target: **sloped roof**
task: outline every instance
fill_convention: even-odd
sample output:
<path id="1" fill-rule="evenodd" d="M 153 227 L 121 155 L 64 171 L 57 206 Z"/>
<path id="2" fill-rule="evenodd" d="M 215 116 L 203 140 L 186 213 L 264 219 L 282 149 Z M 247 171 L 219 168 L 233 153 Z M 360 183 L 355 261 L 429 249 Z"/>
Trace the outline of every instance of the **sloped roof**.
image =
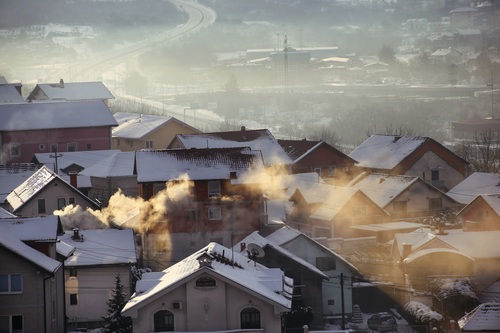
<path id="1" fill-rule="evenodd" d="M 15 217 L 17 216 L 9 212 L 3 208 L 0 207 L 0 219 L 7 218 Z"/>
<path id="2" fill-rule="evenodd" d="M 447 192 L 446 194 L 458 202 L 464 204 L 468 204 L 477 196 L 481 194 L 500 194 L 500 174 L 496 173 L 491 173 L 475 172 Z"/>
<path id="3" fill-rule="evenodd" d="M 113 117 L 111 112 L 103 101 L 86 101 L 84 102 L 49 102 L 14 104 L 0 104 L 0 131 L 44 130 L 48 129 L 65 128 L 99 127 L 108 126 L 116 126 L 117 122 Z"/>
<path id="4" fill-rule="evenodd" d="M 457 213 L 457 216 L 461 216 L 466 212 L 473 208 L 476 202 L 480 200 L 484 200 L 484 202 L 498 215 L 496 216 L 500 216 L 500 194 L 492 194 L 490 195 L 479 195 L 462 209 L 461 211 Z"/>
<path id="5" fill-rule="evenodd" d="M 468 331 L 476 332 L 480 331 L 491 332 L 498 332 L 500 329 L 500 303 L 484 303 L 479 305 L 473 310 L 458 320 L 458 324 L 462 332 L 470 332 Z"/>
<path id="6" fill-rule="evenodd" d="M 74 231 L 66 231 L 63 236 L 59 236 L 62 243 L 75 248 L 74 254 L 65 261 L 65 266 L 70 267 L 90 266 L 101 265 L 112 265 L 135 264 L 137 260 L 134 235 L 132 229 L 125 229 L 121 230 L 113 229 L 99 229 L 95 230 L 79 230 L 80 239 L 72 239 Z"/>
<path id="7" fill-rule="evenodd" d="M 12 165 L 0 166 L 0 202 L 5 202 L 6 199 L 9 193 L 24 182 L 31 176 L 35 173 L 38 168 L 36 165 L 31 165 Z"/>
<path id="8" fill-rule="evenodd" d="M 321 146 L 324 145 L 329 146 L 327 147 L 334 151 L 339 155 L 342 156 L 346 159 L 350 160 L 353 164 L 357 162 L 331 145 L 321 140 L 319 141 L 295 140 L 288 140 L 278 139 L 278 142 L 294 163 L 296 163 Z"/>
<path id="9" fill-rule="evenodd" d="M 114 97 L 102 82 L 64 82 L 63 86 L 59 83 L 46 83 L 38 84 L 30 94 L 27 99 L 33 99 L 40 90 L 51 100 L 61 100 L 61 99 L 70 101 L 83 100 L 102 100 L 113 99 Z"/>
<path id="10" fill-rule="evenodd" d="M 164 182 L 168 180 L 180 179 L 185 174 L 192 180 L 229 179 L 231 172 L 237 172 L 237 178 L 250 171 L 258 171 L 263 167 L 262 158 L 259 151 L 254 151 L 247 148 L 231 148 L 221 149 L 181 149 L 159 150 L 142 150 L 136 152 L 135 169 L 139 183 L 150 182 Z"/>
<path id="11" fill-rule="evenodd" d="M 26 102 L 22 96 L 19 93 L 15 85 L 7 84 L 0 84 L 0 103 L 24 103 Z"/>
<path id="12" fill-rule="evenodd" d="M 483 303 L 487 303 L 491 302 L 496 303 L 500 303 L 500 280 L 498 280 L 486 288 L 480 295 L 480 301 Z"/>
<path id="13" fill-rule="evenodd" d="M 261 151 L 265 165 L 285 165 L 292 164 L 292 161 L 271 133 L 266 129 L 258 130 L 247 130 L 227 132 L 202 133 L 198 134 L 177 134 L 175 139 L 179 140 L 186 149 L 195 148 L 201 149 L 206 148 L 221 148 L 250 147 L 252 150 Z"/>
<path id="14" fill-rule="evenodd" d="M 100 162 L 109 157 L 121 152 L 121 151 L 117 149 L 111 150 L 102 150 L 82 151 L 68 152 L 58 153 L 58 166 L 59 170 L 65 169 L 71 165 L 76 165 L 81 166 L 84 170 L 95 164 Z M 31 162 L 44 165 L 50 169 L 54 169 L 55 163 L 54 153 L 38 153 L 34 155 Z"/>
<path id="15" fill-rule="evenodd" d="M 377 134 L 371 136 L 349 154 L 349 156 L 358 162 L 358 166 L 367 168 L 391 170 L 395 167 L 424 143 L 429 138 L 421 137 L 400 136 L 388 135 L 383 135 Z"/>
<path id="16" fill-rule="evenodd" d="M 56 179 L 60 180 L 75 192 L 79 194 L 91 203 L 97 205 L 77 189 L 72 186 L 46 167 L 44 165 L 25 181 L 17 187 L 7 196 L 7 200 L 15 213 L 18 210 L 28 202 L 35 195 L 41 191 Z"/>
<path id="17" fill-rule="evenodd" d="M 370 173 L 363 172 L 345 186 L 362 190 L 364 193 L 380 207 L 383 208 L 387 206 L 390 202 L 396 198 L 407 189 L 418 181 L 420 177 L 413 176 L 393 175 Z"/>
<path id="18" fill-rule="evenodd" d="M 62 265 L 62 263 L 27 245 L 22 241 L 51 241 L 56 242 L 60 223 L 58 217 L 54 216 L 46 216 L 48 217 L 35 218 L 25 219 L 27 218 L 0 219 L 0 245 L 48 272 L 52 273 L 58 270 Z"/>
<path id="19" fill-rule="evenodd" d="M 176 122 L 197 131 L 197 130 L 185 123 L 184 123 L 173 117 L 141 114 L 133 113 L 115 113 L 114 116 L 120 125 L 112 130 L 112 136 L 116 137 L 134 139 L 140 139 L 162 127 L 168 123 Z"/>
<path id="20" fill-rule="evenodd" d="M 258 231 L 255 231 L 240 241 L 240 243 L 245 243 L 247 246 L 252 243 L 258 245 L 265 250 L 267 246 L 268 247 L 273 249 L 278 252 L 283 256 L 288 258 L 311 271 L 312 272 L 328 280 L 328 276 L 321 271 L 312 264 L 301 258 L 267 238 L 261 236 Z M 240 253 L 248 253 L 245 248 L 242 252 L 240 244 L 238 244 L 233 247 L 233 251 L 237 251 Z"/>
<path id="21" fill-rule="evenodd" d="M 143 274 L 142 279 L 137 282 L 135 292 L 122 310 L 124 314 L 159 294 L 167 292 L 192 277 L 205 273 L 222 279 L 240 289 L 252 291 L 269 302 L 276 304 L 288 309 L 291 307 L 291 297 L 293 290 L 293 280 L 286 277 L 280 269 L 274 269 L 249 261 L 247 257 L 216 243 L 210 244 L 179 262 L 161 272 L 155 272 Z M 197 259 L 204 254 L 208 255 L 212 260 L 211 267 L 201 267 Z"/>
<path id="22" fill-rule="evenodd" d="M 113 177 L 129 177 L 134 176 L 134 168 L 135 152 L 120 152 L 118 151 L 102 159 L 96 163 L 84 169 L 80 174 L 95 177 L 102 178 Z"/>

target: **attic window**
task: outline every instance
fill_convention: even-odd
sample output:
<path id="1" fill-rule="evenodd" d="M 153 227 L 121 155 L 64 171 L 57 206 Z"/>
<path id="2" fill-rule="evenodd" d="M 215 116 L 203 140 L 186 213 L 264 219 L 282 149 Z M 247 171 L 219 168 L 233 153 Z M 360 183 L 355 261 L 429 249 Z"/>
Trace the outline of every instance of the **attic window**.
<path id="1" fill-rule="evenodd" d="M 216 287 L 216 280 L 210 277 L 202 277 L 196 280 L 196 287 Z"/>

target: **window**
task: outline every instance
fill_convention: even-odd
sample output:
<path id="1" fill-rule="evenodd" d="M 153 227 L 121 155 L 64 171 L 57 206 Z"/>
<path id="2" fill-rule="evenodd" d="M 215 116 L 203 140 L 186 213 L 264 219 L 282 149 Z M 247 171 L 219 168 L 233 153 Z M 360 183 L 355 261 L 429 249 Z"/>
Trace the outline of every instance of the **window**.
<path id="1" fill-rule="evenodd" d="M 39 144 L 39 150 L 41 151 L 45 151 L 45 144 Z"/>
<path id="2" fill-rule="evenodd" d="M 354 215 L 357 216 L 363 216 L 367 214 L 366 211 L 366 206 L 356 206 L 358 207 L 354 207 Z"/>
<path id="3" fill-rule="evenodd" d="M 406 212 L 407 210 L 407 201 L 395 201 L 393 204 L 394 211 L 397 212 Z"/>
<path id="4" fill-rule="evenodd" d="M 19 144 L 12 143 L 10 146 L 10 156 L 13 157 L 19 157 L 21 154 L 21 148 Z"/>
<path id="5" fill-rule="evenodd" d="M 216 285 L 216 280 L 210 277 L 202 277 L 196 280 L 196 287 L 215 287 Z"/>
<path id="6" fill-rule="evenodd" d="M 438 180 L 440 179 L 439 170 L 432 170 L 431 173 L 431 180 L 434 181 Z"/>
<path id="7" fill-rule="evenodd" d="M 174 317 L 173 313 L 167 310 L 160 310 L 154 314 L 154 332 L 174 331 Z"/>
<path id="8" fill-rule="evenodd" d="M 91 144 L 87 144 L 86 147 L 88 151 L 92 150 L 92 148 Z"/>
<path id="9" fill-rule="evenodd" d="M 78 299 L 77 294 L 71 294 L 69 295 L 70 297 L 70 305 L 77 305 L 78 303 Z"/>
<path id="10" fill-rule="evenodd" d="M 75 202 L 75 198 L 74 197 L 70 197 L 68 200 L 69 205 L 70 204 L 73 204 L 74 206 Z"/>
<path id="11" fill-rule="evenodd" d="M 22 291 L 22 275 L 20 274 L 2 274 L 4 275 L 0 275 L 0 293 L 21 293 Z"/>
<path id="12" fill-rule="evenodd" d="M 221 190 L 220 181 L 208 181 L 208 197 L 220 197 L 221 195 Z"/>
<path id="13" fill-rule="evenodd" d="M 72 267 L 69 271 L 69 276 L 72 277 L 77 277 L 77 269 L 73 268 Z"/>
<path id="14" fill-rule="evenodd" d="M 153 141 L 149 140 L 150 141 L 146 141 L 146 148 L 151 149 L 153 148 Z"/>
<path id="15" fill-rule="evenodd" d="M 317 257 L 316 260 L 316 266 L 319 270 L 323 271 L 334 270 L 336 269 L 336 262 L 334 257 Z"/>
<path id="16" fill-rule="evenodd" d="M 208 210 L 208 219 L 211 220 L 221 220 L 221 207 L 217 206 L 215 207 L 209 207 Z"/>
<path id="17" fill-rule="evenodd" d="M 240 312 L 240 317 L 241 329 L 259 329 L 261 328 L 260 319 L 260 311 L 254 308 L 247 308 Z"/>
<path id="18" fill-rule="evenodd" d="M 442 198 L 429 198 L 429 209 L 432 210 L 436 210 L 442 208 Z"/>
<path id="19" fill-rule="evenodd" d="M 11 333 L 22 333 L 23 331 L 23 316 L 21 315 L 14 315 L 10 316 L 0 316 L 0 332 Z"/>
<path id="20" fill-rule="evenodd" d="M 46 212 L 46 208 L 45 199 L 38 199 L 38 214 L 45 214 Z"/>
<path id="21" fill-rule="evenodd" d="M 58 144 L 56 143 L 51 143 L 50 146 L 50 152 L 53 152 L 54 153 L 58 151 Z"/>
<path id="22" fill-rule="evenodd" d="M 59 210 L 63 209 L 66 205 L 66 199 L 64 198 L 58 198 L 57 201 L 57 206 Z"/>
<path id="23" fill-rule="evenodd" d="M 69 152 L 73 152 L 77 151 L 77 143 L 75 142 L 69 142 L 67 145 L 67 151 Z"/>

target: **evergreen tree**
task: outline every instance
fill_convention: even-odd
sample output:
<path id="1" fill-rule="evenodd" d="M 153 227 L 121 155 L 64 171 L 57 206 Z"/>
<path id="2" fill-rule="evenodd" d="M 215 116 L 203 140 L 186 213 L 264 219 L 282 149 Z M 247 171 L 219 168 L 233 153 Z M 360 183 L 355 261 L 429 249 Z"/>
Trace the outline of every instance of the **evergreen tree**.
<path id="1" fill-rule="evenodd" d="M 121 315 L 121 311 L 127 302 L 126 298 L 126 294 L 123 290 L 124 287 L 121 283 L 119 275 L 116 275 L 115 288 L 112 292 L 112 296 L 107 302 L 108 308 L 107 312 L 107 316 L 102 317 L 105 322 L 102 332 L 125 333 L 133 332 L 132 325 L 132 321 L 130 317 L 126 317 Z"/>

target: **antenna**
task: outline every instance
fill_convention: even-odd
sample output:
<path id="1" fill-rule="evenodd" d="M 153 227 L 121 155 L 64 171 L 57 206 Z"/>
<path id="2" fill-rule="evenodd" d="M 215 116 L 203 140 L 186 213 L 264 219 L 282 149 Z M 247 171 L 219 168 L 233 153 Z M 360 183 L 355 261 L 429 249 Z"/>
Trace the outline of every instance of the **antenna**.
<path id="1" fill-rule="evenodd" d="M 255 259 L 255 258 L 259 257 L 264 257 L 265 255 L 265 253 L 262 247 L 257 244 L 253 243 L 249 243 L 247 246 L 247 250 L 248 256 L 250 260 L 254 260 L 254 264 L 256 264 Z"/>

